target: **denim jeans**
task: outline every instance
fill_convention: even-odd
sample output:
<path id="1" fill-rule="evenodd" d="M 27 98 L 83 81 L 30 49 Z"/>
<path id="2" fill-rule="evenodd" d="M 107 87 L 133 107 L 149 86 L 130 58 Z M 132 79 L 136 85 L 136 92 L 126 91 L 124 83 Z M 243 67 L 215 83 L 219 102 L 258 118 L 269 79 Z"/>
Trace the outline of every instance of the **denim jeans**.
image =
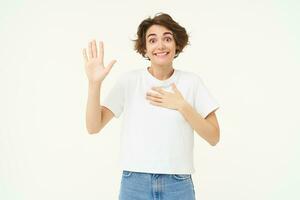
<path id="1" fill-rule="evenodd" d="M 123 170 L 122 174 L 122 178 L 120 186 L 119 200 L 195 200 L 195 194 L 194 185 L 192 179 L 191 174 L 162 174 L 146 173 Z"/>

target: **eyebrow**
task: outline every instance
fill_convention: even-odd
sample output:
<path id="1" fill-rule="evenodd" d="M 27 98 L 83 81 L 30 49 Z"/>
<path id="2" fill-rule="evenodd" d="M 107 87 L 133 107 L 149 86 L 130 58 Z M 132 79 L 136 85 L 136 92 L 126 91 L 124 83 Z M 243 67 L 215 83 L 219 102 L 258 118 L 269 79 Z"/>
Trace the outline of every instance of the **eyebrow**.
<path id="1" fill-rule="evenodd" d="M 173 35 L 172 32 L 164 32 L 163 35 L 167 35 L 168 34 Z M 151 36 L 156 36 L 156 34 L 152 33 L 153 34 L 149 34 L 147 37 L 147 38 Z"/>

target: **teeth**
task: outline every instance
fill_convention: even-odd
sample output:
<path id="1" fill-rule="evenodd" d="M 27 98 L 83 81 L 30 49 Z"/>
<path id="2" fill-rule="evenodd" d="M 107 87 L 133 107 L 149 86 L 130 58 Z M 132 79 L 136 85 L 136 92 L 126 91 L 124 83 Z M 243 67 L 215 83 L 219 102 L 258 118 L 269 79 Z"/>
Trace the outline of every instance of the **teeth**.
<path id="1" fill-rule="evenodd" d="M 158 53 L 155 55 L 162 56 L 168 54 L 165 52 L 163 53 Z"/>

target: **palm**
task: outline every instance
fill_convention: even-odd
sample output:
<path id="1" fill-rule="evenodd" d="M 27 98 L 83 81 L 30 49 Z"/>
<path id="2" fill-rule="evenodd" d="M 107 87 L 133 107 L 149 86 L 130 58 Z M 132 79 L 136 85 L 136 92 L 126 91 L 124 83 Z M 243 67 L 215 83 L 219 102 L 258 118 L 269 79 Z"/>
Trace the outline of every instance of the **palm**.
<path id="1" fill-rule="evenodd" d="M 104 67 L 103 60 L 104 53 L 103 44 L 101 41 L 99 44 L 99 54 L 98 52 L 95 39 L 93 41 L 89 43 L 88 52 L 88 57 L 84 48 L 83 53 L 85 61 L 85 70 L 89 81 L 94 82 L 102 82 L 105 78 L 111 69 L 113 65 L 116 61 L 114 60 L 109 63 L 107 67 Z"/>
<path id="2" fill-rule="evenodd" d="M 85 67 L 87 76 L 90 81 L 94 81 L 96 82 L 102 80 L 103 80 L 106 75 L 105 69 L 103 65 L 104 64 L 100 62 L 99 59 L 96 59 L 92 58 L 87 62 Z"/>

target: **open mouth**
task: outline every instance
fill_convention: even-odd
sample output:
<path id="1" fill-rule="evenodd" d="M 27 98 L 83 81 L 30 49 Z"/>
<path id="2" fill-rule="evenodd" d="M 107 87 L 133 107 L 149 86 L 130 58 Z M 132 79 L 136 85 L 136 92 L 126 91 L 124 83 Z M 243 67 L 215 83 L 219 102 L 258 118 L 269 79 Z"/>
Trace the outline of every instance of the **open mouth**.
<path id="1" fill-rule="evenodd" d="M 154 53 L 155 56 L 160 57 L 164 57 L 168 55 L 170 53 L 168 52 L 161 52 L 157 53 Z"/>

